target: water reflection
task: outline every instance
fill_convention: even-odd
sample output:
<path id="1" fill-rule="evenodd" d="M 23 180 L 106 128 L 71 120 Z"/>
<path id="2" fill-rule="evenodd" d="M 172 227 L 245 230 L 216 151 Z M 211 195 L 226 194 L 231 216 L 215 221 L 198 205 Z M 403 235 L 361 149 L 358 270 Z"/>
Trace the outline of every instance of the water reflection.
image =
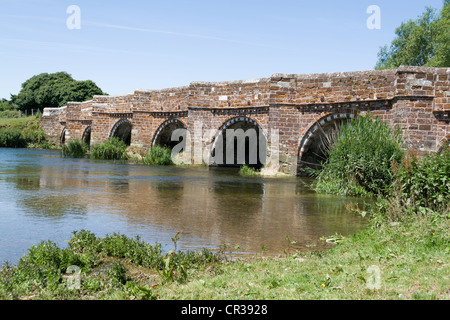
<path id="1" fill-rule="evenodd" d="M 364 222 L 362 218 L 345 211 L 345 204 L 356 199 L 317 195 L 308 186 L 308 180 L 297 178 L 241 178 L 235 169 L 219 168 L 197 168 L 151 167 L 82 159 L 61 158 L 57 152 L 49 151 L 1 149 L 0 154 L 0 190 L 2 195 L 0 217 L 2 225 L 0 231 L 9 236 L 0 238 L 0 263 L 22 254 L 30 244 L 49 239 L 61 243 L 69 239 L 73 230 L 88 229 L 102 236 L 107 233 L 120 232 L 131 236 L 140 235 L 143 239 L 152 243 L 158 242 L 170 246 L 170 239 L 178 231 L 182 232 L 182 238 L 179 244 L 180 249 L 216 248 L 225 243 L 238 244 L 243 252 L 250 253 L 261 252 L 262 245 L 271 253 L 282 254 L 286 246 L 286 236 L 297 241 L 296 249 L 303 250 L 315 243 L 321 249 L 324 244 L 319 241 L 321 236 L 337 233 L 350 234 L 360 229 Z M 14 240 L 18 245 L 14 249 Z"/>

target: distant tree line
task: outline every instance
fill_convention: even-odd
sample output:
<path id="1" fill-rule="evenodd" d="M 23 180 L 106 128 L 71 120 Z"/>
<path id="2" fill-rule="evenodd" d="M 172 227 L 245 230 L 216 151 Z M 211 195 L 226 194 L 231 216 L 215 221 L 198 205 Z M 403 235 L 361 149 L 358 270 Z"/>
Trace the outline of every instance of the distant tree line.
<path id="1" fill-rule="evenodd" d="M 68 101 L 79 102 L 90 100 L 95 95 L 106 95 L 92 80 L 80 81 L 73 79 L 71 75 L 65 72 L 58 72 L 54 73 L 43 73 L 34 76 L 27 80 L 22 84 L 20 92 L 16 95 L 11 95 L 11 101 L 4 99 L 0 100 L 0 111 L 4 111 L 17 109 L 22 111 L 39 109 L 41 111 L 47 107 L 54 108 L 64 106 Z"/>

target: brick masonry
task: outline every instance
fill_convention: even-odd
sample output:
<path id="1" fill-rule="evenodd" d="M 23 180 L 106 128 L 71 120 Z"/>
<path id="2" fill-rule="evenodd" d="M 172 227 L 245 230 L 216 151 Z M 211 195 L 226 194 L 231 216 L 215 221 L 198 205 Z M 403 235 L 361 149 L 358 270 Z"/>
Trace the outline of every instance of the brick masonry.
<path id="1" fill-rule="evenodd" d="M 83 139 L 90 130 L 90 144 L 96 144 L 106 141 L 116 131 L 118 122 L 126 120 L 132 124 L 131 145 L 148 150 L 152 147 L 157 135 L 167 123 L 176 120 L 194 136 L 195 129 L 200 123 L 203 129 L 218 131 L 224 128 L 231 118 L 250 119 L 260 127 L 271 146 L 271 130 L 277 130 L 279 137 L 279 158 L 281 169 L 287 173 L 298 173 L 299 166 L 315 135 L 320 134 L 320 127 L 327 123 L 353 117 L 358 114 L 367 112 L 380 117 L 394 127 L 401 127 L 406 141 L 404 146 L 415 148 L 423 153 L 436 152 L 449 141 L 450 135 L 450 68 L 432 68 L 403 66 L 395 70 L 351 72 L 300 75 L 294 74 L 275 74 L 268 78 L 225 82 L 192 82 L 189 86 L 159 90 L 137 90 L 132 94 L 117 96 L 94 96 L 92 100 L 80 103 L 69 102 L 64 108 L 46 109 L 40 123 L 50 140 L 60 143 L 72 139 Z M 212 142 L 205 136 L 192 142 L 205 146 Z"/>

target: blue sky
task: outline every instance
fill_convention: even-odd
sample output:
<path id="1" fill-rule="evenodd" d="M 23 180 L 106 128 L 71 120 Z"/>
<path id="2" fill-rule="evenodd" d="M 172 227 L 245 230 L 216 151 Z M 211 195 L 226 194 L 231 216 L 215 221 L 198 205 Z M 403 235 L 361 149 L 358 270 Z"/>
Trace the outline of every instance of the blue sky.
<path id="1" fill-rule="evenodd" d="M 137 89 L 157 89 L 188 85 L 192 81 L 224 81 L 268 77 L 275 73 L 313 73 L 373 70 L 380 47 L 391 42 L 396 28 L 404 21 L 417 17 L 429 6 L 441 10 L 443 0 L 316 0 L 312 1 L 294 0 L 183 0 L 146 1 L 22 0 L 0 0 L 0 98 L 10 98 L 10 94 L 18 94 L 23 82 L 32 76 L 44 72 L 66 71 L 78 80 L 91 79 L 106 92 L 113 95 L 130 93 Z M 368 29 L 366 22 L 370 15 L 366 9 L 371 5 L 378 5 L 381 15 L 381 29 Z M 69 29 L 65 23 L 71 15 L 66 12 L 70 4 L 80 7 L 80 29 Z"/>

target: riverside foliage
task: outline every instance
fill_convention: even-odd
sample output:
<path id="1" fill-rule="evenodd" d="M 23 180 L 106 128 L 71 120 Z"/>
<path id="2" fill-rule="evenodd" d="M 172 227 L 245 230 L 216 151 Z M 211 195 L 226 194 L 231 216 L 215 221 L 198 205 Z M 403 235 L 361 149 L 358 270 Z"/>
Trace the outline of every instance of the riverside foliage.
<path id="1" fill-rule="evenodd" d="M 46 140 L 45 134 L 39 126 L 39 116 L 32 116 L 34 117 L 20 118 L 3 118 L 0 127 L 0 147 L 19 148 L 24 148 L 28 147 L 48 149 L 54 146 Z"/>
<path id="2" fill-rule="evenodd" d="M 77 158 L 81 158 L 85 157 L 88 150 L 88 146 L 85 142 L 78 140 L 71 140 L 65 145 L 63 145 L 61 151 L 64 156 L 69 157 Z"/>
<path id="3" fill-rule="evenodd" d="M 171 150 L 172 149 L 168 148 L 157 145 L 151 149 L 147 155 L 147 156 L 142 159 L 144 164 L 149 165 L 172 165 L 175 163 L 172 161 Z"/>
<path id="4" fill-rule="evenodd" d="M 386 194 L 387 190 L 392 183 L 393 179 L 392 165 L 393 161 L 400 162 L 403 156 L 401 131 L 390 129 L 388 124 L 378 118 L 374 119 L 370 115 L 358 117 L 342 124 L 340 132 L 332 145 L 326 152 L 327 158 L 321 170 L 310 171 L 316 177 L 315 188 L 321 192 L 344 195 L 351 195 Z"/>
<path id="5" fill-rule="evenodd" d="M 93 146 L 91 149 L 90 155 L 92 159 L 115 160 L 127 160 L 129 157 L 126 151 L 127 146 L 124 141 L 116 137 L 112 137 L 105 143 Z"/>

